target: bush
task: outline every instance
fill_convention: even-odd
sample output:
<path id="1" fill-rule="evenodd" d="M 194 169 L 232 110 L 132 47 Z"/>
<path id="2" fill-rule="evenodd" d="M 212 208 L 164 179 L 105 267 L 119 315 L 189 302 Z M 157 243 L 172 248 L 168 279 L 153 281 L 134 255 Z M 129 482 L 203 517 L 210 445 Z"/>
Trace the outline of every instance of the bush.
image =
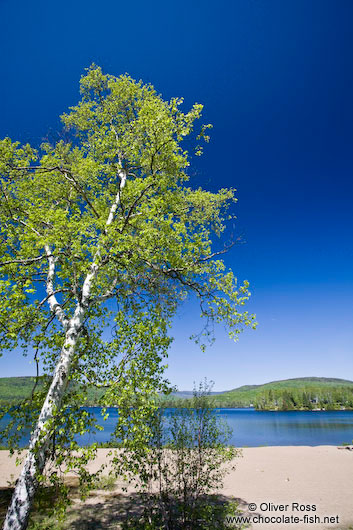
<path id="1" fill-rule="evenodd" d="M 224 475 L 234 468 L 234 458 L 239 456 L 239 450 L 227 445 L 231 432 L 227 424 L 221 421 L 210 405 L 207 397 L 212 387 L 205 380 L 194 393 L 194 397 L 185 408 L 172 410 L 164 413 L 160 410 L 155 412 L 150 424 L 152 435 L 149 444 L 144 453 L 130 456 L 139 459 L 139 473 L 134 479 L 143 502 L 144 510 L 142 517 L 125 523 L 125 529 L 129 528 L 149 530 L 206 529 L 226 528 L 225 515 L 231 515 L 237 512 L 237 504 L 221 501 L 214 493 L 222 487 Z"/>

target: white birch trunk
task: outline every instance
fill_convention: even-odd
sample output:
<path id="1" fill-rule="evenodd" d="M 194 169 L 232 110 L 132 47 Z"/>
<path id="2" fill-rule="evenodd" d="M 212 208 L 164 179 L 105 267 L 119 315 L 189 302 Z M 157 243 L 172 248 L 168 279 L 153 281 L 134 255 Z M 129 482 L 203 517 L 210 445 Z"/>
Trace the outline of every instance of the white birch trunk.
<path id="1" fill-rule="evenodd" d="M 45 249 L 48 259 L 48 269 L 47 286 L 48 302 L 52 311 L 61 323 L 65 331 L 65 341 L 61 353 L 60 359 L 56 367 L 51 385 L 42 408 L 36 427 L 31 436 L 28 452 L 9 507 L 2 530 L 23 530 L 27 528 L 30 511 L 38 485 L 35 476 L 43 471 L 47 458 L 48 449 L 51 439 L 45 427 L 53 416 L 53 410 L 60 408 L 63 397 L 67 387 L 72 360 L 80 334 L 88 305 L 93 283 L 99 269 L 100 250 L 98 249 L 82 287 L 82 302 L 77 304 L 73 317 L 69 321 L 65 316 L 61 306 L 57 301 L 54 293 L 53 284 L 55 272 L 55 260 L 50 249 L 47 245 Z M 121 192 L 126 183 L 126 174 L 124 170 L 119 170 L 120 186 L 109 212 L 106 223 L 106 227 L 112 224 L 121 199 Z"/>
<path id="2" fill-rule="evenodd" d="M 53 408 L 60 408 L 61 402 L 67 386 L 71 362 L 80 333 L 80 329 L 82 324 L 85 312 L 82 306 L 78 306 L 73 317 L 68 326 L 64 345 L 61 353 L 60 360 L 56 367 L 51 385 L 44 403 L 35 429 L 30 439 L 29 449 L 10 504 L 4 524 L 3 530 L 22 530 L 27 528 L 29 514 L 37 487 L 36 475 L 42 472 L 46 462 L 48 449 L 51 439 L 49 432 L 47 432 L 46 427 L 47 422 L 53 417 Z"/>

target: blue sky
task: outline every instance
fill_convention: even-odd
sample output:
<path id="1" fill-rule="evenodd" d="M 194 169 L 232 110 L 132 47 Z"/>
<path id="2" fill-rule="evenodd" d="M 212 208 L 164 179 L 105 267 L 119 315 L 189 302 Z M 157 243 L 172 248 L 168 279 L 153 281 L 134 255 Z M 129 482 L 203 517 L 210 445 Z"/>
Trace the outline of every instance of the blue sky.
<path id="1" fill-rule="evenodd" d="M 164 97 L 184 96 L 186 108 L 196 101 L 205 104 L 204 121 L 213 123 L 212 138 L 202 159 L 197 159 L 191 171 L 193 182 L 213 190 L 228 186 L 237 187 L 237 233 L 243 237 L 244 243 L 232 249 L 225 259 L 240 278 L 250 280 L 252 295 L 249 310 L 256 313 L 259 324 L 257 331 L 246 330 L 236 345 L 229 340 L 222 328 L 217 329 L 215 344 L 203 354 L 188 339 L 189 335 L 201 327 L 196 306 L 192 300 L 181 308 L 173 328 L 175 340 L 170 353 L 168 374 L 172 382 L 184 390 L 205 376 L 214 380 L 216 389 L 225 389 L 277 379 L 312 375 L 353 379 L 353 212 L 352 203 L 353 181 L 353 3 L 349 0 L 281 0 L 159 1 L 126 3 L 111 0 L 89 1 L 34 2 L 2 0 L 0 4 L 1 83 L 0 88 L 0 135 L 38 144 L 43 137 L 58 127 L 58 116 L 78 100 L 78 81 L 85 68 L 95 61 L 107 72 L 116 75 L 127 72 L 132 76 L 154 84 Z M 0 376 L 33 374 L 33 367 L 16 353 L 8 352 L 0 361 Z"/>

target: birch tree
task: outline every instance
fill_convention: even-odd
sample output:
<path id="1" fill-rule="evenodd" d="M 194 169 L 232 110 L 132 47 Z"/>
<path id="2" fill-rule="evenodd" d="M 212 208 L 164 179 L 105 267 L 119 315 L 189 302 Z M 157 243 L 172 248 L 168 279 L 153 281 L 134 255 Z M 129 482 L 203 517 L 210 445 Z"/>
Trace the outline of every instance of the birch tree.
<path id="1" fill-rule="evenodd" d="M 4 524 L 5 530 L 26 528 L 36 490 L 55 446 L 56 460 L 70 459 L 75 434 L 89 428 L 91 419 L 79 410 L 85 399 L 84 389 L 94 385 L 107 388 L 105 404 L 125 405 L 128 391 L 146 402 L 149 394 L 161 386 L 162 361 L 170 344 L 169 325 L 178 305 L 188 293 L 194 293 L 200 301 L 200 311 L 207 323 L 225 322 L 233 339 L 244 326 L 254 324 L 253 316 L 239 309 L 249 297 L 247 282 L 238 286 L 233 272 L 226 269 L 220 255 L 227 249 L 214 250 L 212 242 L 221 236 L 235 200 L 233 189 L 224 189 L 214 193 L 190 186 L 188 174 L 190 154 L 182 147 L 184 139 L 193 133 L 195 121 L 201 116 L 202 106 L 196 103 L 186 114 L 180 110 L 182 99 L 163 100 L 153 87 L 133 80 L 127 75 L 116 77 L 103 74 L 100 68 L 93 65 L 80 80 L 81 101 L 61 118 L 69 133 L 67 140 L 44 144 L 38 149 L 5 138 L 0 143 L 1 196 L 0 201 L 0 345 L 7 353 L 16 348 L 34 354 L 35 361 L 46 376 L 17 413 L 18 419 L 28 409 L 26 420 L 32 427 L 29 449 Z M 207 127 L 201 127 L 197 140 L 207 139 Z M 112 329 L 109 338 L 105 330 L 108 325 Z"/>

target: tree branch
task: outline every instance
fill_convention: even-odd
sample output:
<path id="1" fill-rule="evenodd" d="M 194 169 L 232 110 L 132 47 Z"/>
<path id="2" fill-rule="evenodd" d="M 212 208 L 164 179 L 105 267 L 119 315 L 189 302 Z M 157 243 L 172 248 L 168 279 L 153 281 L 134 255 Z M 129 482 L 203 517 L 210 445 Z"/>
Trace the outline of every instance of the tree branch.
<path id="1" fill-rule="evenodd" d="M 54 289 L 53 284 L 55 273 L 55 259 L 52 254 L 48 245 L 45 245 L 45 249 L 48 260 L 49 267 L 48 271 L 47 280 L 47 300 L 51 311 L 56 316 L 63 326 L 66 331 L 67 326 L 68 328 L 69 321 L 66 317 L 62 307 L 58 302 L 56 298 Z"/>
<path id="2" fill-rule="evenodd" d="M 99 220 L 100 216 L 94 207 L 87 195 L 82 187 L 77 181 L 70 171 L 66 170 L 60 170 L 61 172 L 67 180 L 75 185 L 77 191 L 79 191 L 82 195 L 86 201 L 89 206 L 92 210 L 97 218 L 98 218 Z M 68 173 L 69 174 L 71 178 L 68 177 Z"/>
<path id="3" fill-rule="evenodd" d="M 25 226 L 35 233 L 37 236 L 42 237 L 43 237 L 37 230 L 24 221 L 16 217 L 13 217 L 13 221 L 14 220 L 18 222 L 24 226 Z"/>
<path id="4" fill-rule="evenodd" d="M 38 307 L 41 307 L 47 300 L 48 302 L 49 297 L 54 296 L 56 294 L 64 292 L 71 292 L 71 290 L 69 289 L 59 289 L 55 290 L 51 293 L 46 296 L 38 305 Z"/>
<path id="5" fill-rule="evenodd" d="M 95 298 L 90 299 L 90 303 L 94 302 L 92 303 L 102 302 L 114 296 L 114 289 L 116 286 L 118 282 L 118 278 L 115 278 L 112 283 L 112 285 L 110 289 L 106 291 L 104 295 L 93 297 Z"/>
<path id="6" fill-rule="evenodd" d="M 92 282 L 96 275 L 99 269 L 100 249 L 98 248 L 94 257 L 93 262 L 83 284 L 82 291 L 82 298 L 81 302 L 83 306 L 87 305 L 89 304 L 89 300 Z M 106 229 L 113 223 L 116 211 L 118 207 L 121 202 L 121 193 L 126 183 L 127 174 L 125 170 L 121 169 L 119 171 L 119 176 L 120 180 L 119 184 L 119 188 L 109 212 L 109 214 L 106 223 Z"/>
<path id="7" fill-rule="evenodd" d="M 0 266 L 2 266 L 14 264 L 20 264 L 25 265 L 37 262 L 47 258 L 49 256 L 43 255 L 41 255 L 35 258 L 23 259 L 17 259 L 9 260 L 4 262 L 0 262 Z"/>
<path id="8" fill-rule="evenodd" d="M 23 167 L 15 166 L 10 166 L 12 170 L 35 171 L 40 171 L 47 172 L 58 171 L 70 182 L 74 184 L 76 191 L 82 194 L 88 205 L 92 210 L 97 218 L 100 218 L 100 216 L 94 207 L 87 195 L 85 191 L 73 175 L 71 171 L 67 169 L 56 166 L 52 167 L 34 166 Z M 70 175 L 70 177 L 67 176 Z"/>
<path id="9" fill-rule="evenodd" d="M 154 183 L 152 183 L 145 187 L 144 189 L 135 200 L 130 208 L 128 213 L 125 219 L 124 224 L 121 230 L 120 229 L 120 233 L 122 233 L 127 225 L 132 213 L 140 200 L 141 200 L 147 191 L 152 187 Z"/>
<path id="10" fill-rule="evenodd" d="M 237 241 L 235 241 L 230 244 L 225 246 L 221 251 L 218 251 L 213 253 L 208 256 L 201 258 L 197 259 L 195 263 L 198 263 L 207 261 L 215 257 L 226 253 L 235 245 Z"/>

